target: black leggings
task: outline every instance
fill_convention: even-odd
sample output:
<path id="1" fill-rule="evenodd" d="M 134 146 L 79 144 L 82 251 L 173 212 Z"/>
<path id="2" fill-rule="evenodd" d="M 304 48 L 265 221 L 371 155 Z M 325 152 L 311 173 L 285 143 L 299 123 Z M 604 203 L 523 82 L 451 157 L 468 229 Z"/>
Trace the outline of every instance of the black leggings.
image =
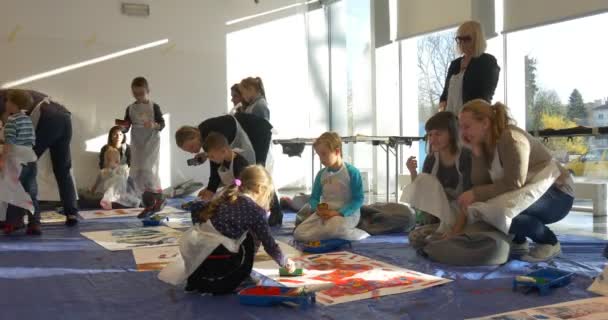
<path id="1" fill-rule="evenodd" d="M 241 245 L 238 253 L 234 253 L 229 251 L 222 245 L 215 249 L 211 254 L 189 277 L 187 281 L 187 290 L 197 290 L 202 293 L 225 294 L 235 293 L 234 291 L 251 273 L 255 252 L 254 239 L 249 233 Z"/>

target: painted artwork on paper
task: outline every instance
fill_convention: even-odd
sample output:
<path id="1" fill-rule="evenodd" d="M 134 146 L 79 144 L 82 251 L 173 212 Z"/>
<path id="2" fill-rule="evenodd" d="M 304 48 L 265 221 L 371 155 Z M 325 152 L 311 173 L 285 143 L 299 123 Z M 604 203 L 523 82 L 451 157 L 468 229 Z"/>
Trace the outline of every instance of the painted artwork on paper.
<path id="1" fill-rule="evenodd" d="M 316 298 L 319 303 L 326 305 L 333 305 L 348 302 L 425 289 L 450 282 L 450 280 L 401 268 L 363 256 L 348 252 L 336 252 L 332 253 L 302 256 L 294 259 L 297 265 L 305 269 L 305 275 L 300 277 L 280 277 L 276 268 L 272 269 L 268 261 L 261 264 L 254 264 L 254 270 L 267 276 L 286 286 L 296 287 L 325 284 L 329 283 L 334 284 L 332 288 L 318 292 Z"/>
<path id="2" fill-rule="evenodd" d="M 180 257 L 179 246 L 167 246 L 163 247 L 142 247 L 133 249 L 133 255 L 135 260 L 137 271 L 156 271 L 161 270 L 168 264 L 174 261 Z"/>
<path id="3" fill-rule="evenodd" d="M 158 227 L 146 227 L 105 231 L 83 232 L 82 235 L 94 241 L 105 248 L 112 251 L 125 250 L 140 247 L 153 247 L 177 245 L 181 236 L 182 232 L 165 226 Z"/>
<path id="4" fill-rule="evenodd" d="M 143 209 L 141 208 L 129 208 L 125 209 L 118 209 L 106 210 L 100 209 L 98 210 L 80 211 L 79 214 L 82 218 L 87 220 L 92 219 L 112 218 L 121 217 L 134 217 L 141 213 Z M 166 206 L 165 208 L 156 214 L 165 215 L 183 212 L 185 211 L 172 207 Z"/>
<path id="5" fill-rule="evenodd" d="M 58 223 L 64 223 L 66 219 L 66 216 L 55 211 L 44 211 L 46 212 L 41 212 L 40 217 L 41 223 L 43 224 Z"/>
<path id="6" fill-rule="evenodd" d="M 596 297 L 557 304 L 522 310 L 480 318 L 472 319 L 475 320 L 535 320 L 540 319 L 563 320 L 603 320 L 608 319 L 608 297 Z"/>

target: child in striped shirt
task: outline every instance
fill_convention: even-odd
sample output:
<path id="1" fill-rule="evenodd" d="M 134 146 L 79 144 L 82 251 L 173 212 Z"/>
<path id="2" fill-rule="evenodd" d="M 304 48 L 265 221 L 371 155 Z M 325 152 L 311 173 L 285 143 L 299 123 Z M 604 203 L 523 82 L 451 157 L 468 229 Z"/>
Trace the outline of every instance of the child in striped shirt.
<path id="1" fill-rule="evenodd" d="M 31 198 L 34 212 L 9 204 L 7 210 L 7 218 L 4 227 L 5 233 L 10 233 L 17 229 L 24 228 L 23 217 L 27 211 L 29 223 L 27 233 L 33 235 L 40 235 L 40 215 L 37 202 L 37 187 L 36 178 L 37 170 L 36 161 L 37 159 L 33 150 L 35 142 L 35 130 L 31 118 L 20 110 L 27 110 L 33 103 L 32 97 L 25 90 L 9 90 L 6 96 L 5 110 L 2 117 L 5 121 L 4 132 L 4 139 L 5 143 L 3 149 L 4 165 L 8 165 L 8 157 L 12 157 L 11 160 L 20 165 L 20 169 L 19 180 L 25 192 L 29 194 Z"/>

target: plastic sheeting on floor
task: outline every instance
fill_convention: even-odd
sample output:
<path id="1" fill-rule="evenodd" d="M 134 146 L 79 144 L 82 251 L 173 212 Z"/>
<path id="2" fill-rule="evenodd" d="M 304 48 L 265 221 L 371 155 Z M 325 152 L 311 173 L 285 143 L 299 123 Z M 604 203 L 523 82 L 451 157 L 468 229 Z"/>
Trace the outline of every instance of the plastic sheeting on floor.
<path id="1" fill-rule="evenodd" d="M 242 306 L 235 295 L 219 296 L 205 296 L 184 293 L 182 289 L 170 286 L 156 279 L 157 272 L 136 272 L 131 251 L 110 252 L 79 234 L 83 231 L 107 230 L 141 226 L 136 218 L 114 218 L 99 220 L 83 221 L 78 227 L 70 229 L 61 224 L 43 225 L 44 236 L 38 238 L 22 235 L 0 236 L 0 319 L 259 319 L 463 319 L 595 296 L 585 290 L 607 262 L 601 255 L 606 242 L 594 239 L 570 236 L 560 236 L 564 254 L 550 263 L 531 264 L 515 260 L 498 267 L 454 267 L 433 263 L 417 255 L 407 244 L 407 237 L 403 234 L 372 237 L 353 245 L 353 252 L 417 271 L 457 280 L 448 284 L 416 292 L 387 296 L 328 307 L 318 306 L 304 310 L 283 306 L 269 308 Z M 513 277 L 547 265 L 577 273 L 570 285 L 554 290 L 549 296 L 541 297 L 536 293 L 525 294 L 511 291 Z M 290 241 L 294 215 L 287 215 L 284 228 L 273 230 L 278 239 Z"/>

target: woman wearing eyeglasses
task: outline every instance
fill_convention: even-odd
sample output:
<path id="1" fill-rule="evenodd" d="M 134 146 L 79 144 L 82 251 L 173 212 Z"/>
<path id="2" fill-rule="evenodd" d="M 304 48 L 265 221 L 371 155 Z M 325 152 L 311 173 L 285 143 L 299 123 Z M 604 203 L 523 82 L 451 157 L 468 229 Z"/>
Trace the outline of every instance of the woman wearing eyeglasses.
<path id="1" fill-rule="evenodd" d="M 451 61 L 445 83 L 443 92 L 440 98 L 439 111 L 449 111 L 458 114 L 463 104 L 471 100 L 479 98 L 491 102 L 493 96 L 496 88 L 499 76 L 500 70 L 495 57 L 485 52 L 486 46 L 486 42 L 481 24 L 476 21 L 468 21 L 459 26 L 457 32 L 456 41 L 459 53 L 463 56 Z"/>

